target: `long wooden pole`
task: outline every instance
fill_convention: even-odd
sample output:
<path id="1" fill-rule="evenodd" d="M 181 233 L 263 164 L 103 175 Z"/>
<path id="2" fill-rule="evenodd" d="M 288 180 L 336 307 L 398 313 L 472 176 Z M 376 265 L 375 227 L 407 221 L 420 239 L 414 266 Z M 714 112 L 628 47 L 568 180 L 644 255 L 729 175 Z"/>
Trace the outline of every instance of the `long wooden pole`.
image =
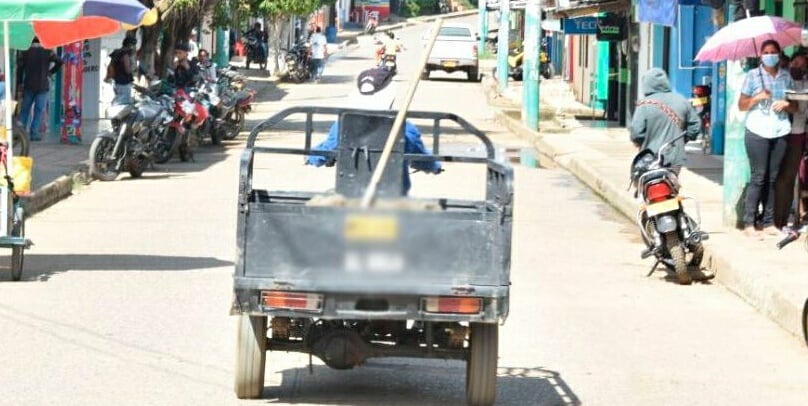
<path id="1" fill-rule="evenodd" d="M 405 98 L 404 103 L 398 111 L 390 133 L 379 160 L 366 190 L 361 201 L 361 208 L 369 208 L 375 201 L 375 197 L 378 186 L 391 155 L 392 151 L 405 120 L 406 115 L 415 93 L 422 73 L 427 63 L 430 54 L 440 30 L 443 20 L 440 18 L 435 21 L 432 29 L 431 36 L 424 50 L 421 61 L 418 65 Z"/>

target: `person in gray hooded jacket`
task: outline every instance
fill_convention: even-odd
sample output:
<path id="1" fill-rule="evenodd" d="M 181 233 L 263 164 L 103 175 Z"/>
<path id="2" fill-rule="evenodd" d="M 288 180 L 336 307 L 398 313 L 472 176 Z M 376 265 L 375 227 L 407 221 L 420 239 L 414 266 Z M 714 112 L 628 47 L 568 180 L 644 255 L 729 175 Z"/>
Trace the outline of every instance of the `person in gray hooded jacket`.
<path id="1" fill-rule="evenodd" d="M 652 68 L 643 76 L 642 84 L 645 97 L 638 102 L 629 128 L 631 141 L 640 149 L 651 149 L 654 153 L 658 153 L 661 146 L 667 142 L 676 138 L 686 131 L 686 139 L 677 142 L 664 156 L 664 162 L 670 164 L 677 174 L 686 161 L 686 156 L 684 146 L 687 140 L 695 140 L 701 132 L 701 121 L 688 99 L 672 90 L 667 74 L 662 69 Z"/>

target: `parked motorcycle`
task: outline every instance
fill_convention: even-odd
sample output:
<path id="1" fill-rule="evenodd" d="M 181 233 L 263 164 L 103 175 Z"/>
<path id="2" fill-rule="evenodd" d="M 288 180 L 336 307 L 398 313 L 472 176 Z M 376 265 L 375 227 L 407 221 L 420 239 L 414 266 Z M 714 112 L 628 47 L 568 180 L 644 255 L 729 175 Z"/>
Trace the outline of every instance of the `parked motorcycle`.
<path id="1" fill-rule="evenodd" d="M 311 78 L 311 64 L 308 46 L 304 43 L 299 43 L 286 51 L 285 61 L 287 72 L 286 76 L 290 80 L 297 83 L 301 83 Z"/>
<path id="2" fill-rule="evenodd" d="M 245 33 L 244 35 L 246 52 L 245 65 L 246 69 L 249 69 L 251 63 L 257 63 L 260 69 L 262 70 L 266 69 L 267 61 L 267 57 L 260 39 L 251 33 Z"/>
<path id="3" fill-rule="evenodd" d="M 113 105 L 107 110 L 112 122 L 112 128 L 97 136 L 92 143 L 89 154 L 89 165 L 90 175 L 102 181 L 112 181 L 124 170 L 129 172 L 132 177 L 140 177 L 148 165 L 150 165 L 156 155 L 164 154 L 164 150 L 170 150 L 170 143 L 162 138 L 172 118 L 169 108 L 164 101 L 154 97 L 154 93 L 148 89 L 133 86 L 142 96 L 135 104 Z"/>
<path id="4" fill-rule="evenodd" d="M 674 271 L 680 284 L 690 284 L 692 279 L 688 271 L 688 266 L 700 266 L 704 250 L 702 242 L 710 238 L 708 234 L 700 230 L 698 222 L 685 212 L 682 202 L 685 198 L 679 194 L 680 186 L 677 175 L 664 160 L 664 153 L 677 142 L 684 142 L 685 134 L 661 146 L 658 155 L 647 149 L 640 151 L 633 161 L 631 167 L 631 186 L 635 187 L 635 197 L 640 196 L 642 203 L 636 218 L 643 240 L 647 247 L 641 254 L 642 259 L 654 256 L 656 261 L 648 275 L 649 277 L 661 264 Z M 696 202 L 697 214 L 699 204 Z"/>
<path id="5" fill-rule="evenodd" d="M 222 138 L 226 140 L 231 140 L 236 138 L 244 128 L 246 117 L 246 113 L 250 112 L 252 103 L 255 97 L 255 92 L 251 89 L 245 87 L 245 78 L 241 75 L 231 70 L 227 70 L 219 73 L 219 80 L 220 96 L 222 97 L 224 106 L 221 110 L 217 110 L 216 115 L 221 122 L 218 127 L 222 133 Z"/>
<path id="6" fill-rule="evenodd" d="M 693 87 L 692 92 L 691 104 L 694 108 L 701 119 L 703 140 L 702 147 L 703 152 L 706 153 L 710 150 L 711 146 L 711 86 L 707 85 L 698 85 Z"/>
<path id="7" fill-rule="evenodd" d="M 187 90 L 181 88 L 176 90 L 176 94 L 174 108 L 174 119 L 168 129 L 169 138 L 174 139 L 178 139 L 176 152 L 178 153 L 181 161 L 185 162 L 193 160 L 194 151 L 199 143 L 200 139 L 204 137 L 204 131 L 210 131 L 206 125 L 209 115 L 208 110 L 202 102 L 200 93 L 197 89 L 191 88 Z"/>
<path id="8" fill-rule="evenodd" d="M 524 50 L 522 46 L 519 46 L 511 51 L 507 58 L 508 66 L 508 76 L 512 78 L 516 81 L 521 81 L 523 78 L 523 68 Z M 497 76 L 497 67 L 494 67 L 493 72 L 493 77 L 496 78 Z"/>

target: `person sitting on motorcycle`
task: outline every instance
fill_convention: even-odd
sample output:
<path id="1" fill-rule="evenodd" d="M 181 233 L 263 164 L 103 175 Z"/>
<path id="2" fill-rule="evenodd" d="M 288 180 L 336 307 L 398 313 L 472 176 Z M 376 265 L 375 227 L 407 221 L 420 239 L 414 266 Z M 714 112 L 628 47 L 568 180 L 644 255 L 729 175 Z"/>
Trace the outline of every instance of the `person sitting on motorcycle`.
<path id="1" fill-rule="evenodd" d="M 649 149 L 657 155 L 661 146 L 686 132 L 686 138 L 677 143 L 664 155 L 664 163 L 668 164 L 677 175 L 686 160 L 685 143 L 696 139 L 701 131 L 701 121 L 688 99 L 672 90 L 667 74 L 662 69 L 652 68 L 644 75 L 642 82 L 645 98 L 641 99 L 638 103 L 629 128 L 631 142 L 640 149 Z"/>
<path id="2" fill-rule="evenodd" d="M 172 84 L 180 88 L 195 87 L 201 79 L 201 75 L 197 64 L 191 62 L 188 58 L 189 50 L 188 45 L 184 43 L 175 45 L 175 54 L 176 60 L 173 66 Z"/>
<path id="3" fill-rule="evenodd" d="M 403 46 L 392 31 L 387 31 L 386 33 L 387 35 L 381 38 L 382 43 L 381 47 L 377 51 L 377 62 L 379 62 L 386 56 L 391 56 L 394 58 L 396 58 L 398 52 L 403 51 Z"/>
<path id="4" fill-rule="evenodd" d="M 268 36 L 266 32 L 262 30 L 262 25 L 257 21 L 251 29 L 245 33 L 245 37 L 251 37 L 255 38 L 260 45 L 260 49 L 263 53 L 262 55 L 265 59 L 268 54 L 267 44 L 268 40 Z"/>
<path id="5" fill-rule="evenodd" d="M 205 49 L 200 49 L 197 56 L 197 63 L 201 72 L 202 77 L 207 81 L 212 83 L 216 83 L 217 79 L 217 64 L 211 60 L 208 51 Z"/>
<path id="6" fill-rule="evenodd" d="M 360 73 L 357 82 L 357 87 L 346 105 L 354 109 L 377 110 L 391 110 L 398 90 L 392 80 L 384 80 L 386 76 L 372 71 L 385 70 L 381 68 L 372 68 Z M 407 196 L 411 187 L 411 183 L 408 168 L 411 167 L 416 170 L 432 174 L 440 174 L 443 170 L 440 161 L 418 161 L 412 162 L 404 161 L 403 168 L 403 175 L 402 196 Z M 410 120 L 405 120 L 404 136 L 405 140 L 405 153 L 412 154 L 432 154 L 424 144 L 421 138 L 421 134 L 415 125 Z M 338 121 L 335 121 L 330 128 L 326 140 L 314 147 L 313 150 L 326 151 L 331 151 L 337 148 L 339 141 L 339 130 Z M 334 160 L 321 156 L 310 155 L 306 157 L 305 164 L 318 167 L 334 165 Z"/>

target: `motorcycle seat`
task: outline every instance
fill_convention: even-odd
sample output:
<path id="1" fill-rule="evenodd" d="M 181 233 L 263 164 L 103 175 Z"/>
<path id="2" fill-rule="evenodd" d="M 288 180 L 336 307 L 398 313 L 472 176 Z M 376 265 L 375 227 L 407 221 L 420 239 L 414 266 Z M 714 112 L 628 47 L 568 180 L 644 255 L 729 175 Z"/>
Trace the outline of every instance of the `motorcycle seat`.
<path id="1" fill-rule="evenodd" d="M 127 116 L 133 111 L 135 107 L 129 104 L 115 104 L 107 107 L 107 114 L 110 119 L 114 120 L 118 120 L 122 119 Z"/>

